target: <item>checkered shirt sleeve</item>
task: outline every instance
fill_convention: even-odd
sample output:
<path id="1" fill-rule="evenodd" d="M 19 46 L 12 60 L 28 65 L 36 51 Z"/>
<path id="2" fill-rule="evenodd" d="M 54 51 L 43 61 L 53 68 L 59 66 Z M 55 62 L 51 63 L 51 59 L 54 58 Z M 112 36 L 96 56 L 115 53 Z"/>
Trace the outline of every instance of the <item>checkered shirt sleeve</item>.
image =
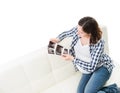
<path id="1" fill-rule="evenodd" d="M 75 35 L 77 31 L 77 27 L 74 27 L 68 31 L 65 31 L 58 35 L 57 37 L 60 41 L 67 37 L 71 37 Z"/>

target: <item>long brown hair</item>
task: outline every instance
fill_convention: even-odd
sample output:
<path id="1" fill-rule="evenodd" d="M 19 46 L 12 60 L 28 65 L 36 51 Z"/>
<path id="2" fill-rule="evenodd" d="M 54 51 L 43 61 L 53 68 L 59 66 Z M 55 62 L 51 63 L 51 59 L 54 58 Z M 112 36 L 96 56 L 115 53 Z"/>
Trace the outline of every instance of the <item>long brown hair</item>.
<path id="1" fill-rule="evenodd" d="M 82 18 L 78 21 L 78 25 L 82 26 L 83 31 L 88 34 L 91 34 L 90 43 L 91 44 L 95 44 L 101 39 L 102 33 L 101 29 L 100 29 L 98 24 L 96 20 L 94 18 L 90 17 L 86 16 L 88 17 L 84 17 Z"/>

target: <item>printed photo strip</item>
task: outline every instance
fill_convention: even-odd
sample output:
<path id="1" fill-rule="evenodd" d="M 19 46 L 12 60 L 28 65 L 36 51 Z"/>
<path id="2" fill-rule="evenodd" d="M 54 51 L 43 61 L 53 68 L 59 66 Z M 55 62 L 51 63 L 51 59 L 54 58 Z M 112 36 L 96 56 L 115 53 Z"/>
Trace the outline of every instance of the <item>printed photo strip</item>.
<path id="1" fill-rule="evenodd" d="M 51 41 L 49 41 L 48 48 L 48 54 L 53 54 L 60 55 L 65 54 L 69 54 L 69 49 L 67 49 L 60 45 Z"/>

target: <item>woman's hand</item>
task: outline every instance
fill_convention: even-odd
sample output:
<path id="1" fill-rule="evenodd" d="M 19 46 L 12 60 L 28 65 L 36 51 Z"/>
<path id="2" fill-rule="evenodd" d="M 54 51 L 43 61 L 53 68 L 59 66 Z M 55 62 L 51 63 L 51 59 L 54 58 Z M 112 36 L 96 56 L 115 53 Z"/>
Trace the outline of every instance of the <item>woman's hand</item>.
<path id="1" fill-rule="evenodd" d="M 58 43 L 60 40 L 57 38 L 52 38 L 49 40 L 55 43 Z"/>
<path id="2" fill-rule="evenodd" d="M 63 54 L 62 56 L 64 60 L 69 60 L 70 61 L 74 60 L 74 57 L 68 54 Z"/>

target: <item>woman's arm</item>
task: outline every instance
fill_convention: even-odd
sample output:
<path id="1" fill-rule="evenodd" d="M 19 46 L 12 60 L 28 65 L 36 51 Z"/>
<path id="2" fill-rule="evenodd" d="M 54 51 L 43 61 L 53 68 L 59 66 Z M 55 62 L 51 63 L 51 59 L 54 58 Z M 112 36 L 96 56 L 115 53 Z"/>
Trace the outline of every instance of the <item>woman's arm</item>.
<path id="1" fill-rule="evenodd" d="M 77 27 L 73 27 L 71 30 L 63 32 L 57 36 L 57 39 L 61 40 L 60 41 L 67 37 L 70 37 L 76 34 L 77 30 Z"/>
<path id="2" fill-rule="evenodd" d="M 74 36 L 72 35 L 76 34 L 77 30 L 77 27 L 74 27 L 68 31 L 65 31 L 60 34 L 55 38 L 52 38 L 49 40 L 55 43 L 57 43 L 63 40 L 64 38 Z"/>

